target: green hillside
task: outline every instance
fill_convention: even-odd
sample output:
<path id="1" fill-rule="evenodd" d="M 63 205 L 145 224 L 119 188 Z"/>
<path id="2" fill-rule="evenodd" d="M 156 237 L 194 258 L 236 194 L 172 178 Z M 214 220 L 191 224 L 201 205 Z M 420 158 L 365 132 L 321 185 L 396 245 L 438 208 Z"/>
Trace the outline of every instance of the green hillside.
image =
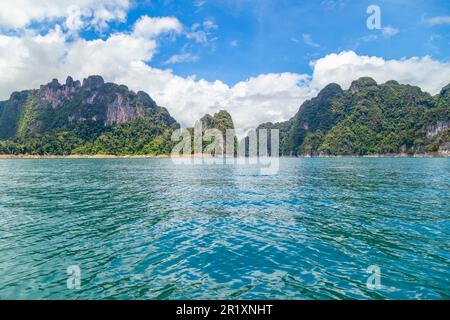
<path id="1" fill-rule="evenodd" d="M 168 154 L 173 146 L 170 137 L 173 130 L 179 127 L 178 123 L 173 119 L 165 108 L 159 106 L 143 91 L 135 93 L 125 86 L 112 83 L 105 83 L 100 76 L 90 76 L 81 83 L 69 77 L 63 86 L 56 79 L 37 90 L 24 91 L 12 94 L 10 99 L 0 103 L 0 141 L 0 153 L 7 154 L 66 155 L 73 154 L 112 154 L 116 155 L 135 154 Z"/>
<path id="2" fill-rule="evenodd" d="M 435 152 L 447 152 L 449 148 L 450 102 L 450 85 L 446 86 L 439 95 L 433 97 L 418 87 L 407 85 L 401 85 L 395 81 L 389 81 L 379 86 L 373 79 L 365 77 L 354 81 L 348 90 L 342 90 L 338 84 L 329 84 L 314 98 L 303 103 L 295 116 L 288 121 L 277 123 L 264 123 L 259 128 L 275 128 L 280 130 L 280 154 L 285 155 L 306 155 L 310 156 L 325 155 L 360 155 L 402 153 L 408 153 L 413 154 Z"/>

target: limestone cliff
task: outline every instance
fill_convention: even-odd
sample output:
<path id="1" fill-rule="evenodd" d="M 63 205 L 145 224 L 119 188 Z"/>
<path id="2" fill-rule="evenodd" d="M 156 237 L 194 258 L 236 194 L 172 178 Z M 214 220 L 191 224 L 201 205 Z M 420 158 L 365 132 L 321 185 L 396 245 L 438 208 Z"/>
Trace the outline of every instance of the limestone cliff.
<path id="1" fill-rule="evenodd" d="M 56 78 L 39 89 L 12 93 L 9 100 L 0 103 L 0 139 L 9 139 L 55 131 L 85 122 L 91 122 L 105 126 L 127 123 L 134 120 L 149 117 L 154 119 L 155 124 L 160 124 L 170 127 L 176 125 L 176 121 L 170 115 L 166 109 L 158 106 L 148 94 L 142 91 L 136 93 L 130 90 L 125 86 L 112 83 L 105 83 L 101 76 L 90 76 L 81 82 L 74 80 L 69 76 L 64 84 L 60 84 Z"/>

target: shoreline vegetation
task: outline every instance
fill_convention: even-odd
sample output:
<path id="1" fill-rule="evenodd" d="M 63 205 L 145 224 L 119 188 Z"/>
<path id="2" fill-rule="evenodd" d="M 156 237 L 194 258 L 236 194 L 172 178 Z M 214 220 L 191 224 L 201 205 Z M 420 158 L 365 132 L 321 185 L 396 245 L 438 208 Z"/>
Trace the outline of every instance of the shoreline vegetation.
<path id="1" fill-rule="evenodd" d="M 180 155 L 174 156 L 169 154 L 153 155 L 108 155 L 104 154 L 92 155 L 83 155 L 79 154 L 67 155 L 29 155 L 25 154 L 21 155 L 4 154 L 0 154 L 0 159 L 162 159 L 186 157 L 187 158 L 205 158 L 211 156 L 204 154 Z M 382 154 L 360 155 L 318 155 L 280 156 L 280 158 L 446 158 L 450 157 L 450 153 L 445 153 L 433 152 L 435 153 L 413 154 L 402 153 L 394 154 Z"/>

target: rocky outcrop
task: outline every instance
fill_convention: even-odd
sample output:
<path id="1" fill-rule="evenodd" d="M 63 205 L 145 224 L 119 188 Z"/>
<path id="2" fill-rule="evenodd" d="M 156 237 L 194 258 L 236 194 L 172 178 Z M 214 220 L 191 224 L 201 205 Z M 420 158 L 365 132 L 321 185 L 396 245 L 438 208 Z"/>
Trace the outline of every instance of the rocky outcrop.
<path id="1" fill-rule="evenodd" d="M 207 129 L 217 129 L 224 133 L 226 133 L 227 128 L 228 129 L 234 129 L 234 124 L 231 116 L 228 112 L 224 110 L 220 110 L 220 111 L 216 113 L 212 116 L 208 114 L 207 114 L 200 119 L 202 126 L 203 132 Z"/>
<path id="2" fill-rule="evenodd" d="M 450 128 L 450 121 L 439 121 L 433 125 L 427 126 L 426 129 L 426 137 L 428 138 L 432 138 L 438 135 L 442 134 L 442 133 Z"/>
<path id="3" fill-rule="evenodd" d="M 227 136 L 227 130 L 231 129 L 235 129 L 233 121 L 231 116 L 226 110 L 221 110 L 212 116 L 209 114 L 205 115 L 194 124 L 195 130 L 199 130 L 201 124 L 201 129 L 204 135 L 208 129 L 215 129 L 219 130 L 221 134 L 223 139 L 221 141 L 214 139 L 210 140 L 211 137 L 205 138 L 209 141 L 203 141 L 203 146 L 204 148 L 209 145 L 210 147 L 215 144 L 210 142 L 215 142 L 218 149 L 214 151 L 222 150 L 225 154 L 230 155 L 237 155 L 237 138 L 235 134 L 232 136 Z M 230 141 L 234 142 L 232 147 L 227 144 Z M 215 132 L 214 135 L 215 138 Z"/>
<path id="4" fill-rule="evenodd" d="M 102 77 L 97 75 L 92 75 L 94 76 L 89 76 L 89 77 L 83 80 L 83 88 L 87 89 L 88 90 L 99 90 L 105 84 L 103 79 Z"/>
<path id="5" fill-rule="evenodd" d="M 111 125 L 117 123 L 121 124 L 137 119 L 144 119 L 145 113 L 144 106 L 140 105 L 132 106 L 129 98 L 117 92 L 115 100 L 107 105 L 107 111 L 106 124 Z"/>
<path id="6" fill-rule="evenodd" d="M 41 87 L 39 93 L 39 103 L 42 105 L 48 104 L 52 106 L 52 108 L 57 108 L 63 104 L 71 101 L 79 90 L 80 86 L 80 81 L 74 82 L 72 78 L 68 77 L 64 86 L 60 84 L 57 79 L 53 79 L 50 83 Z"/>
<path id="7" fill-rule="evenodd" d="M 450 156 L 450 142 L 447 142 L 445 143 L 439 147 L 438 152 L 441 156 L 448 156 L 446 157 Z"/>
<path id="8" fill-rule="evenodd" d="M 362 77 L 352 82 L 349 90 L 353 93 L 357 92 L 363 88 L 371 87 L 375 87 L 377 86 L 377 82 L 373 79 L 369 77 Z"/>
<path id="9" fill-rule="evenodd" d="M 39 90 L 31 90 L 12 94 L 9 100 L 0 103 L 0 124 L 5 123 L 0 130 L 0 139 L 13 138 L 20 135 L 55 131 L 78 123 L 93 122 L 100 123 L 105 126 L 110 126 L 116 124 L 122 124 L 147 117 L 152 118 L 155 124 L 160 123 L 166 126 L 176 125 L 176 121 L 172 118 L 165 108 L 159 107 L 151 97 L 143 91 L 133 92 L 123 85 L 105 82 L 101 76 L 95 75 L 85 78 L 82 82 L 76 81 L 71 77 L 67 77 L 65 84 L 60 84 L 56 78 L 49 83 L 41 86 Z"/>

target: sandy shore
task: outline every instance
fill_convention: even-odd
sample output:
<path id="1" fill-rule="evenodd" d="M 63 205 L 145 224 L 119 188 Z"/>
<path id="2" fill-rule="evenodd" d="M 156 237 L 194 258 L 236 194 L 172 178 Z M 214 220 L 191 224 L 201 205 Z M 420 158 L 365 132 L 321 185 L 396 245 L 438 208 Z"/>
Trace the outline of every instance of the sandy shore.
<path id="1" fill-rule="evenodd" d="M 18 155 L 0 154 L 0 159 L 147 159 L 170 158 L 174 157 L 170 155 L 126 155 L 122 156 L 112 155 L 41 155 Z M 400 154 L 386 154 L 364 155 L 361 156 L 357 155 L 336 155 L 330 156 L 331 155 L 312 156 L 300 156 L 297 158 L 423 158 L 446 157 L 450 157 L 450 153 L 439 153 L 417 154 L 412 155 L 411 154 Z M 176 158 L 185 157 L 199 158 L 208 157 L 207 155 L 197 154 L 181 156 L 176 156 Z"/>
<path id="2" fill-rule="evenodd" d="M 442 153 L 434 152 L 436 153 L 418 154 L 408 154 L 404 153 L 396 154 L 382 154 L 360 155 L 330 155 L 310 156 L 299 156 L 302 158 L 441 158 L 450 157 L 450 153 Z"/>
<path id="3" fill-rule="evenodd" d="M 18 155 L 0 154 L 0 159 L 142 159 L 149 158 L 147 159 L 166 158 L 171 158 L 171 155 L 126 155 L 122 156 L 112 155 Z M 197 158 L 206 157 L 206 155 L 196 154 L 191 155 L 187 155 L 184 157 L 190 157 Z M 182 155 L 175 157 L 183 157 Z"/>

